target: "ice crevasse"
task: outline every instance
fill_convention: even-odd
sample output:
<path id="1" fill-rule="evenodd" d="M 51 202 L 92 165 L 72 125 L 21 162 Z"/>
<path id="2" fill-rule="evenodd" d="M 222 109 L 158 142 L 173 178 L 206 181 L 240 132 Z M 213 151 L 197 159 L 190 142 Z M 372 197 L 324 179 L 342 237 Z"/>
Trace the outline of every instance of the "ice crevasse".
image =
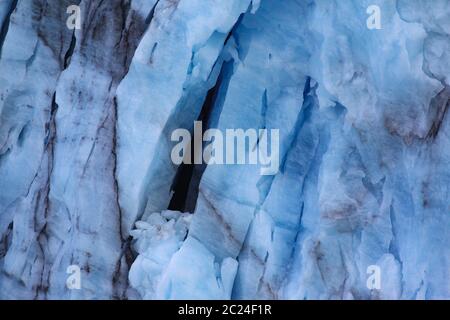
<path id="1" fill-rule="evenodd" d="M 152 0 L 76 1 L 82 15 L 81 30 L 68 30 L 66 9 L 73 1 L 1 0 L 0 9 L 0 298 L 291 299 L 450 299 L 450 118 L 450 0 Z M 268 128 L 280 130 L 280 171 L 274 176 L 262 176 L 258 165 L 175 165 L 171 160 L 171 133 L 179 127 L 191 130 L 195 120 L 202 121 L 205 128 L 234 129 Z M 66 285 L 68 265 L 81 266 L 82 289 L 70 290 Z M 367 28 L 368 6 L 380 7 L 381 29 Z M 379 288 L 367 288 L 368 266 L 379 266 L 381 277 Z"/>

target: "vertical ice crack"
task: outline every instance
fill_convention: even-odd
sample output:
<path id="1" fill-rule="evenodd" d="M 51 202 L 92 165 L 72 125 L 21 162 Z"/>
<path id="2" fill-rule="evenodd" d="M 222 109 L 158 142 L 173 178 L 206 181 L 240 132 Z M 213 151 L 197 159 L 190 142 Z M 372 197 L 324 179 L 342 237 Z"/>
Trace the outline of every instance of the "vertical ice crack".
<path id="1" fill-rule="evenodd" d="M 146 18 L 145 21 L 145 23 L 147 27 L 150 26 L 151 23 L 154 17 L 154 15 L 156 8 L 159 3 L 160 0 L 157 0 L 155 4 L 153 6 Z"/>
<path id="2" fill-rule="evenodd" d="M 12 0 L 9 10 L 5 17 L 4 21 L 0 29 L 0 60 L 2 56 L 2 51 L 5 39 L 8 32 L 11 18 L 12 15 L 17 6 L 18 0 Z"/>
<path id="3" fill-rule="evenodd" d="M 213 71 L 217 63 L 222 63 L 219 75 L 213 87 L 208 91 L 197 120 L 203 123 L 202 130 L 202 134 L 207 130 L 216 126 L 213 119 L 218 118 L 222 110 L 224 101 L 233 72 L 235 61 L 231 59 L 227 61 L 222 61 L 222 57 L 224 50 L 228 50 L 228 45 L 231 38 L 236 42 L 236 33 L 237 29 L 241 24 L 246 13 L 250 12 L 251 2 L 246 12 L 240 14 L 225 38 L 221 53 L 219 55 L 217 60 L 212 69 Z M 169 210 L 185 212 L 194 212 L 199 190 L 199 185 L 203 174 L 208 164 L 186 164 L 182 163 L 178 168 L 171 187 L 173 194 L 168 207 Z M 194 154 L 194 145 L 191 143 L 191 154 Z"/>
<path id="4" fill-rule="evenodd" d="M 124 221 L 124 215 L 119 201 L 120 193 L 117 170 L 118 164 L 117 152 L 118 148 L 118 133 L 117 129 L 118 113 L 118 104 L 115 95 L 112 102 L 112 121 L 113 125 L 112 144 L 112 159 L 113 165 L 112 172 L 115 203 L 117 209 L 118 229 L 121 245 L 121 252 L 115 266 L 115 269 L 112 277 L 113 289 L 113 298 L 118 299 L 127 299 L 128 281 L 127 273 L 123 271 L 124 262 L 128 271 L 135 257 L 130 245 L 131 243 L 131 237 Z M 120 37 L 116 43 L 115 48 L 120 51 L 120 55 L 121 67 L 113 72 L 113 81 L 110 87 L 112 93 L 116 89 L 118 84 L 121 82 L 128 72 L 133 55 L 139 43 L 141 38 L 146 32 L 154 17 L 154 13 L 159 0 L 153 5 L 145 20 L 141 18 L 139 14 L 131 9 L 130 1 L 124 0 L 120 3 L 121 13 L 121 32 Z M 124 281 L 123 286 L 119 285 L 120 281 Z"/>
<path id="5" fill-rule="evenodd" d="M 178 169 L 172 185 L 172 190 L 174 193 L 168 208 L 170 210 L 185 212 L 194 212 L 196 202 L 198 195 L 198 191 L 201 178 L 207 166 L 206 164 L 186 164 L 182 163 Z M 223 102 L 218 99 L 220 94 L 225 94 L 231 77 L 234 61 L 232 60 L 223 63 L 217 80 L 214 86 L 208 91 L 199 116 L 197 120 L 203 122 L 203 133 L 209 128 L 215 125 L 212 121 L 211 116 L 213 112 L 220 114 Z M 194 151 L 194 147 L 191 143 L 191 155 Z"/>
<path id="6" fill-rule="evenodd" d="M 392 237 L 392 238 L 389 244 L 389 253 L 391 253 L 398 262 L 400 266 L 401 281 L 400 282 L 400 295 L 402 294 L 403 290 L 404 283 L 403 276 L 403 262 L 401 259 L 398 246 L 398 242 L 396 224 L 397 224 L 396 219 L 395 212 L 392 204 L 391 203 L 390 208 L 390 213 L 389 211 L 390 217 Z"/>
<path id="7" fill-rule="evenodd" d="M 131 248 L 131 236 L 129 235 L 127 230 L 124 230 L 123 215 L 119 200 L 119 186 L 117 176 L 117 124 L 117 101 L 115 97 L 113 100 L 113 107 L 114 111 L 113 113 L 114 121 L 112 153 L 113 161 L 113 179 L 115 198 L 116 205 L 118 212 L 118 222 L 119 234 L 121 242 L 121 253 L 116 263 L 115 270 L 112 279 L 114 290 L 113 297 L 117 299 L 125 299 L 127 295 L 128 281 L 128 277 L 126 280 L 126 287 L 122 293 L 118 292 L 116 284 L 120 281 L 123 259 L 127 266 L 128 271 L 129 270 L 135 258 Z"/>
<path id="8" fill-rule="evenodd" d="M 11 243 L 11 238 L 14 225 L 13 221 L 11 221 L 6 231 L 2 236 L 1 240 L 0 241 L 0 259 L 3 259 L 7 252 Z"/>
<path id="9" fill-rule="evenodd" d="M 173 181 L 171 189 L 173 191 L 173 195 L 170 201 L 168 208 L 170 210 L 185 212 L 193 212 L 196 204 L 199 190 L 199 185 L 203 174 L 207 166 L 206 164 L 186 164 L 182 163 L 178 168 L 177 172 Z M 235 62 L 233 58 L 227 61 L 222 61 L 222 65 L 217 79 L 213 87 L 208 91 L 197 120 L 203 123 L 203 130 L 202 135 L 208 128 L 213 128 L 218 124 L 213 121 L 214 117 L 218 118 L 222 110 L 224 101 L 233 72 Z M 241 23 L 244 15 L 243 12 L 239 17 L 225 38 L 224 44 L 222 50 L 227 50 L 227 45 Z M 222 54 L 221 52 L 215 64 L 220 62 Z M 194 145 L 191 143 L 191 154 L 194 154 Z"/>
<path id="10" fill-rule="evenodd" d="M 46 126 L 47 134 L 46 141 L 46 147 L 45 152 L 47 156 L 47 175 L 45 185 L 39 192 L 39 196 L 44 198 L 44 208 L 42 217 L 39 216 L 37 210 L 35 210 L 34 221 L 37 234 L 36 240 L 40 251 L 42 261 L 42 265 L 39 282 L 36 287 L 35 298 L 37 300 L 42 292 L 46 296 L 49 286 L 48 280 L 49 276 L 45 274 L 46 270 L 46 244 L 48 237 L 46 229 L 47 227 L 47 220 L 51 206 L 50 194 L 51 188 L 51 177 L 53 169 L 54 159 L 54 150 L 56 138 L 56 114 L 58 109 L 58 105 L 56 102 L 56 92 L 55 92 L 52 99 L 50 115 L 50 119 Z"/>
<path id="11" fill-rule="evenodd" d="M 438 135 L 443 122 L 450 107 L 450 86 L 446 85 L 432 100 L 430 104 L 430 108 L 432 113 L 432 122 L 429 130 L 427 135 L 427 139 L 434 140 Z"/>
<path id="12" fill-rule="evenodd" d="M 73 32 L 70 44 L 68 49 L 64 57 L 63 67 L 64 71 L 69 66 L 74 50 L 76 46 L 76 39 L 75 32 Z"/>

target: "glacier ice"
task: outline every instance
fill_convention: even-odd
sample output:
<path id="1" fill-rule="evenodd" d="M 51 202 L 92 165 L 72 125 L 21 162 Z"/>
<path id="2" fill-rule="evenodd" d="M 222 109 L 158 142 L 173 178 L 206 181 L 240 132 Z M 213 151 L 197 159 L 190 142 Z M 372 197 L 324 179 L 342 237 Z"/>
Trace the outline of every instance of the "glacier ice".
<path id="1" fill-rule="evenodd" d="M 113 0 L 0 0 L 0 299 L 450 299 L 450 79 L 450 0 Z M 260 165 L 176 165 L 170 160 L 172 131 L 180 127 L 192 131 L 194 121 L 202 121 L 205 129 L 280 129 L 280 171 L 274 176 L 261 176 Z M 80 7 L 82 26 L 78 31 L 66 28 L 67 9 L 74 1 Z M 374 4 L 380 7 L 381 29 L 367 29 L 367 8 Z M 81 290 L 71 290 L 66 285 L 70 265 L 80 266 Z M 381 272 L 380 288 L 368 287 L 368 270 L 375 266 Z"/>

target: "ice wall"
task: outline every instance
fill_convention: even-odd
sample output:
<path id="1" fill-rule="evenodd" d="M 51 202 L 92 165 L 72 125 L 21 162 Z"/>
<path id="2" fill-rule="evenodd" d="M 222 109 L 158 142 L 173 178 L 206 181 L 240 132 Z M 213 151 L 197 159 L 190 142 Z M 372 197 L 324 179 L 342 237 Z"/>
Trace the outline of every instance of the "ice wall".
<path id="1" fill-rule="evenodd" d="M 198 299 L 450 299 L 450 202 L 450 134 L 448 110 L 450 103 L 450 0 L 116 0 L 110 1 L 0 0 L 0 299 L 103 298 Z M 192 129 L 194 120 L 202 120 L 205 129 L 280 129 L 280 171 L 274 176 L 261 176 L 259 165 L 214 165 L 176 166 L 170 159 L 172 131 L 178 128 Z M 80 5 L 81 28 L 73 31 L 66 26 L 69 5 Z M 80 267 L 81 289 L 69 289 L 67 267 Z M 381 273 L 380 289 L 367 288 L 369 266 L 377 266 Z M 368 29 L 369 6 L 380 7 L 381 29 Z"/>
<path id="2" fill-rule="evenodd" d="M 162 298 L 217 298 L 217 288 L 224 287 L 223 278 L 235 273 L 231 258 L 238 266 L 230 298 L 347 299 L 415 299 L 448 297 L 449 221 L 448 200 L 449 182 L 448 156 L 445 146 L 448 141 L 448 46 L 448 2 L 380 1 L 382 30 L 369 30 L 367 24 L 369 1 L 277 1 L 263 0 L 257 12 L 247 12 L 232 33 L 233 45 L 224 47 L 223 54 L 234 66 L 225 79 L 221 78 L 217 95 L 209 121 L 222 130 L 229 128 L 280 128 L 282 169 L 275 177 L 260 177 L 258 167 L 234 166 L 208 166 L 201 179 L 195 210 L 187 239 L 170 261 L 170 268 L 157 275 L 164 278 L 157 291 L 148 290 Z M 186 251 L 197 260 L 213 254 L 216 263 L 204 263 L 196 275 L 200 278 L 216 274 L 217 286 L 208 290 L 201 281 L 185 284 L 180 276 L 188 266 Z M 379 266 L 382 277 L 380 290 L 367 288 L 368 266 Z"/>

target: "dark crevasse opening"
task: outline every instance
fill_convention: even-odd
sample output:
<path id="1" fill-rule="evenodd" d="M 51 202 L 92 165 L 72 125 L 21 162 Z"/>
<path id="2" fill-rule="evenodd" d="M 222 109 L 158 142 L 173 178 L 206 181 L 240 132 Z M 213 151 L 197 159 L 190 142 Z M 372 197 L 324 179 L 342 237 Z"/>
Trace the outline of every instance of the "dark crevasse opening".
<path id="1" fill-rule="evenodd" d="M 203 174 L 207 166 L 205 163 L 199 164 L 186 164 L 182 163 L 178 168 L 171 188 L 173 195 L 170 201 L 168 208 L 170 210 L 185 212 L 194 212 L 197 199 L 200 181 Z M 197 121 L 201 121 L 203 125 L 202 128 L 202 135 L 207 129 L 217 127 L 217 121 L 222 109 L 224 100 L 233 71 L 234 65 L 234 59 L 223 63 L 222 67 L 215 85 L 208 92 Z M 192 142 L 191 147 L 191 154 L 194 154 L 194 145 Z"/>
<path id="2" fill-rule="evenodd" d="M 11 18 L 11 16 L 16 8 L 18 3 L 18 0 L 13 0 L 11 3 L 8 13 L 6 15 L 3 23 L 0 27 L 0 58 L 2 53 L 2 49 L 6 36 L 8 32 Z"/>
<path id="3" fill-rule="evenodd" d="M 194 213 L 197 200 L 201 178 L 208 165 L 204 163 L 200 164 L 186 164 L 182 163 L 178 168 L 171 187 L 173 194 L 168 207 L 169 210 Z M 223 61 L 219 75 L 214 86 L 208 91 L 197 120 L 202 122 L 202 137 L 206 130 L 217 127 L 219 117 L 222 111 L 223 105 L 230 81 L 234 71 L 235 62 L 233 58 L 227 61 Z M 238 19 L 224 41 L 224 50 L 227 50 L 227 45 L 231 38 L 238 43 L 237 30 L 240 27 L 245 15 L 250 12 L 251 4 L 246 12 L 240 15 Z M 191 154 L 194 155 L 194 145 L 192 142 L 191 147 Z M 193 130 L 191 130 L 191 138 L 193 135 Z"/>

